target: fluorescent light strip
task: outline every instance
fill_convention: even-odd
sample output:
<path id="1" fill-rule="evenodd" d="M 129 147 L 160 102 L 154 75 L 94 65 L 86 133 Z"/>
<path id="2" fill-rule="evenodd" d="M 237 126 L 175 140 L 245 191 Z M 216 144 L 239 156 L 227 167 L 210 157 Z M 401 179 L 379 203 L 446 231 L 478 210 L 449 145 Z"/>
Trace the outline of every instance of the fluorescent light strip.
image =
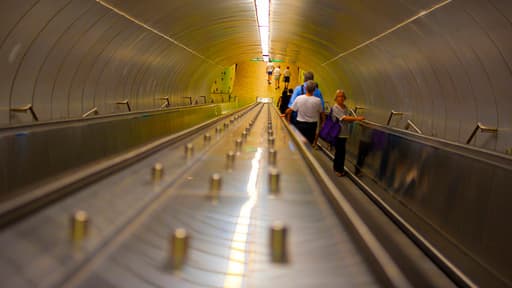
<path id="1" fill-rule="evenodd" d="M 262 51 L 262 55 L 269 55 L 269 31 L 268 27 L 260 27 L 260 34 Z"/>
<path id="2" fill-rule="evenodd" d="M 143 23 L 124 12 L 101 0 L 96 0 L 98 3 L 108 8 L 118 14 L 135 23 L 140 26 L 141 26 L 150 31 L 164 38 L 178 46 L 199 57 L 215 65 L 222 67 L 224 67 L 207 58 L 198 53 L 166 35 L 153 28 L 148 25 Z"/>
<path id="3" fill-rule="evenodd" d="M 424 15 L 428 14 L 434 10 L 443 6 L 447 4 L 453 0 L 447 0 L 445 1 L 440 3 L 427 10 L 425 10 L 413 17 L 380 34 L 378 36 L 374 37 L 367 41 L 351 49 L 346 51 L 331 59 L 321 65 L 325 65 L 340 58 L 341 57 L 353 52 L 358 49 L 367 45 L 375 41 L 392 32 Z"/>
<path id="4" fill-rule="evenodd" d="M 256 0 L 257 17 L 258 21 L 258 26 L 269 26 L 269 9 L 270 3 L 269 5 L 269 0 Z"/>
<path id="5" fill-rule="evenodd" d="M 265 61 L 268 61 L 269 49 L 269 35 L 270 31 L 269 26 L 269 18 L 270 0 L 255 0 L 256 12 L 257 19 L 261 45 L 262 53 L 263 57 L 268 59 Z"/>

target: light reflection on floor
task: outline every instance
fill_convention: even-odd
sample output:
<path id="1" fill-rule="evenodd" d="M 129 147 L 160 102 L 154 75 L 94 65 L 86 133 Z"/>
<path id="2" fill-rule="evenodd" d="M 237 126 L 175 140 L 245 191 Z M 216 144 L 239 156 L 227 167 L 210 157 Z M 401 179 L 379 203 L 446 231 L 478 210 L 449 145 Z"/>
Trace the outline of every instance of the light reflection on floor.
<path id="1" fill-rule="evenodd" d="M 241 287 L 243 280 L 246 267 L 247 250 L 247 242 L 252 210 L 258 200 L 257 184 L 262 148 L 258 148 L 252 160 L 252 166 L 247 187 L 247 191 L 249 198 L 241 208 L 236 227 L 235 232 L 233 236 L 229 258 L 229 262 L 224 283 L 224 287 Z"/>

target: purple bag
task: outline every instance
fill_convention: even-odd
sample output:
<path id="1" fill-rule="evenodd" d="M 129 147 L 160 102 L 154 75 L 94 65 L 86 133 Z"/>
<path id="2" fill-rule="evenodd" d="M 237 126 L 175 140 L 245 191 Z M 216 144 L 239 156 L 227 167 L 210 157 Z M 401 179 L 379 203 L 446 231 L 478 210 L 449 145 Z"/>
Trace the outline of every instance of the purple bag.
<path id="1" fill-rule="evenodd" d="M 334 145 L 341 129 L 341 125 L 337 121 L 333 121 L 332 118 L 332 108 L 322 127 L 320 130 L 319 135 L 320 138 L 332 145 Z"/>

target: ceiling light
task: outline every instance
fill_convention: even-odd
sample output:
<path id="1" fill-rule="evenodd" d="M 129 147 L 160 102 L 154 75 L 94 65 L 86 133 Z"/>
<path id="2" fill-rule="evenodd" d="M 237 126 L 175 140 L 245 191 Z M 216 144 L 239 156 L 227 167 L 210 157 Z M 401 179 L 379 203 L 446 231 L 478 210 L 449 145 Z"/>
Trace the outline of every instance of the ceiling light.
<path id="1" fill-rule="evenodd" d="M 257 19 L 261 45 L 262 53 L 263 57 L 268 59 L 269 53 L 269 35 L 270 31 L 269 26 L 270 4 L 270 0 L 255 0 L 256 12 Z"/>

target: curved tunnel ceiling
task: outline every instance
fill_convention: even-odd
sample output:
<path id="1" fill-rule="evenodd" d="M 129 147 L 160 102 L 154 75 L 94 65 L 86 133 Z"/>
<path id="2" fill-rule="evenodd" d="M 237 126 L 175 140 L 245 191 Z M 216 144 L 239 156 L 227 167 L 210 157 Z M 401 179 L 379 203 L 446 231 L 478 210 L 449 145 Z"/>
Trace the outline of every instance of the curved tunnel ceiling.
<path id="1" fill-rule="evenodd" d="M 472 145 L 499 152 L 512 151 L 512 101 L 509 93 L 512 89 L 512 2 L 505 0 L 419 0 L 415 1 L 389 0 L 303 1 L 271 0 L 271 57 L 314 71 L 326 99 L 330 101 L 337 87 L 347 91 L 350 105 L 364 106 L 367 119 L 379 123 L 385 123 L 391 110 L 405 112 L 403 117 L 393 121 L 392 125 L 402 128 L 407 120 L 411 120 L 427 135 L 464 143 L 477 122 L 498 128 L 498 134 L 478 134 Z M 79 117 L 94 106 L 105 114 L 122 112 L 124 108 L 114 103 L 128 98 L 136 111 L 158 107 L 162 96 L 171 96 L 172 103 L 180 103 L 185 96 L 207 94 L 214 79 L 227 67 L 234 64 L 246 65 L 249 59 L 261 56 L 254 1 L 241 1 L 85 0 L 5 0 L 0 3 L 1 12 L 0 39 L 0 126 L 27 121 L 20 115 L 9 113 L 10 108 L 33 104 L 43 121 Z M 252 74 L 261 74 L 260 66 L 254 65 Z M 253 95 L 238 95 L 252 99 Z"/>

